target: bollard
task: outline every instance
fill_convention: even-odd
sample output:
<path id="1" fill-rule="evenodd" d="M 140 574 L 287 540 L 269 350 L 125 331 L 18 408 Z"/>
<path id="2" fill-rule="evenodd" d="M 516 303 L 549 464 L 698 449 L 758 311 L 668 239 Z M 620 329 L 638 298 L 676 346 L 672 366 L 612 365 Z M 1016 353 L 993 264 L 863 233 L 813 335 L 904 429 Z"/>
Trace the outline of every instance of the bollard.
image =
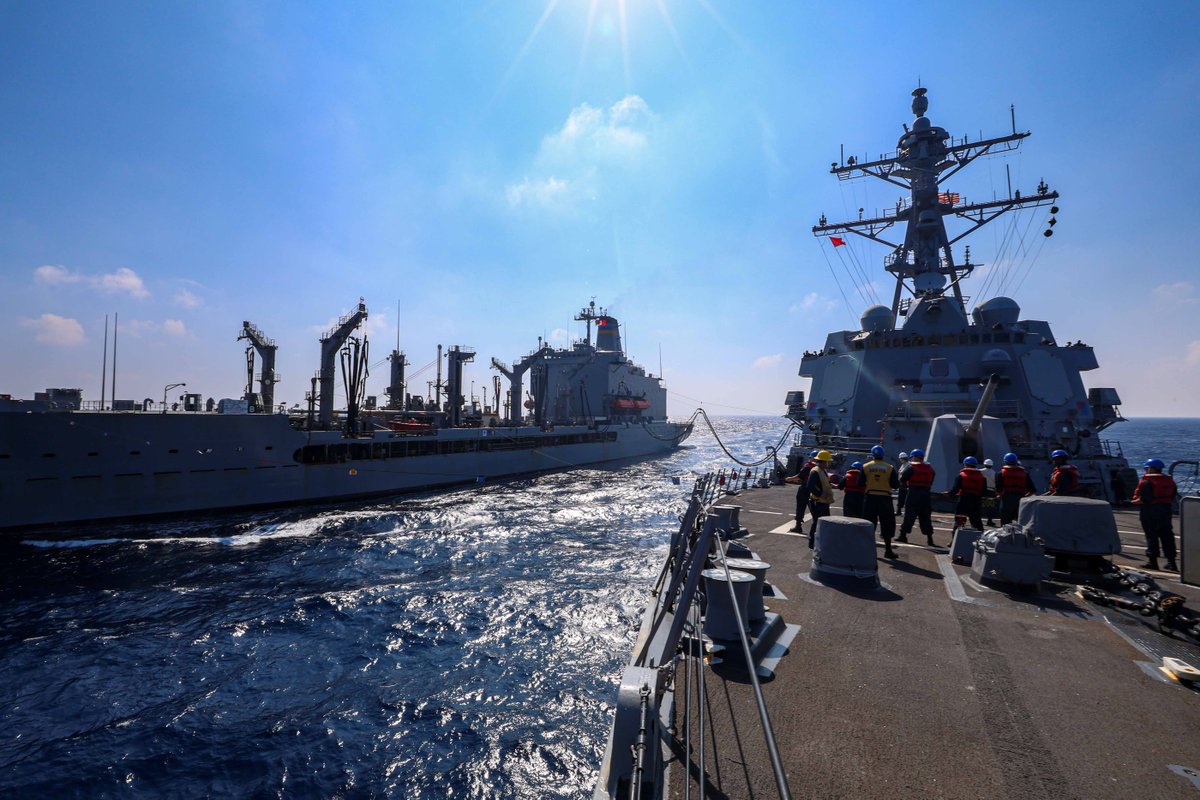
<path id="1" fill-rule="evenodd" d="M 748 609 L 749 591 L 756 578 L 747 573 L 730 569 L 728 578 L 732 581 L 737 603 L 737 608 L 731 608 L 729 594 L 726 584 L 726 574 L 723 568 L 705 569 L 701 574 L 705 578 L 706 606 L 704 625 L 704 633 L 714 640 L 737 641 L 748 628 Z"/>
<path id="2" fill-rule="evenodd" d="M 770 567 L 769 563 L 754 558 L 728 558 L 726 562 L 730 569 L 749 574 L 754 577 L 754 581 L 751 585 L 748 598 L 747 615 L 748 621 L 752 624 L 764 619 L 766 612 L 763 602 L 763 588 L 766 573 Z"/>

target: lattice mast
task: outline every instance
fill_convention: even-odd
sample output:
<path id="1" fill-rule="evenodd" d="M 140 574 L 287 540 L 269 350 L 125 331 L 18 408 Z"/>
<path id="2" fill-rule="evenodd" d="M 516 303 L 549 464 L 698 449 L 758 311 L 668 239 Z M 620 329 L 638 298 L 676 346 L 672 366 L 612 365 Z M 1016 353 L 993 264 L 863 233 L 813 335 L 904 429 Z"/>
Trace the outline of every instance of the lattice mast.
<path id="1" fill-rule="evenodd" d="M 902 290 L 907 290 L 914 299 L 942 296 L 950 290 L 965 318 L 966 307 L 959 283 L 979 264 L 971 264 L 968 257 L 960 265 L 954 261 L 952 246 L 992 220 L 1013 209 L 1051 204 L 1060 196 L 1040 181 L 1035 193 L 1023 196 L 1019 190 L 1005 198 L 979 203 L 960 203 L 959 195 L 941 191 L 941 184 L 979 156 L 1014 151 L 1031 132 L 1017 132 L 1014 113 L 1012 134 L 972 142 L 965 138 L 955 141 L 945 129 L 935 125 L 925 115 L 929 105 L 925 87 L 913 90 L 912 110 L 916 118 L 911 129 L 905 124 L 895 152 L 862 163 L 852 156 L 831 164 L 831 172 L 841 180 L 871 176 L 910 191 L 910 199 L 897 201 L 895 209 L 875 217 L 856 220 L 830 223 L 823 214 L 812 232 L 819 237 L 848 232 L 893 248 L 885 260 L 885 269 L 897 278 L 892 305 L 893 322 L 903 313 Z M 947 233 L 944 218 L 951 215 L 967 220 L 971 226 L 951 238 Z M 896 223 L 907 223 L 903 243 L 890 242 L 881 235 Z"/>

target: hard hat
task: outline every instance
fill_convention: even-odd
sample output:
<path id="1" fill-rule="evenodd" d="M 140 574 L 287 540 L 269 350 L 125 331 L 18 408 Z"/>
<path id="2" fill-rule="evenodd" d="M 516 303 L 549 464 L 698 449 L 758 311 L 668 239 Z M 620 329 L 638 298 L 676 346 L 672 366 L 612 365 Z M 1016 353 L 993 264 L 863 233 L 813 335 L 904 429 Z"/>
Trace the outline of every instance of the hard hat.
<path id="1" fill-rule="evenodd" d="M 909 458 L 909 454 L 903 451 L 898 454 L 898 458 L 902 460 L 905 460 Z"/>
<path id="2" fill-rule="evenodd" d="M 985 467 L 990 467 L 994 466 L 994 464 L 993 460 L 989 458 L 990 459 L 985 459 L 983 463 Z"/>
<path id="3" fill-rule="evenodd" d="M 819 451 L 815 450 L 814 450 L 809 453 L 809 458 L 815 458 L 818 454 Z"/>
<path id="4" fill-rule="evenodd" d="M 851 464 L 851 469 L 856 469 L 861 470 L 863 466 L 862 462 L 857 461 Z"/>
<path id="5" fill-rule="evenodd" d="M 1051 459 L 1060 458 L 1068 458 L 1067 452 L 1061 449 L 1058 449 L 1053 451 L 1050 455 Z"/>
<path id="6" fill-rule="evenodd" d="M 1016 464 L 1020 461 L 1015 453 L 1010 452 L 1006 453 L 1003 459 L 1006 464 Z"/>
<path id="7" fill-rule="evenodd" d="M 880 458 L 885 455 L 885 451 L 883 447 L 879 445 L 876 445 L 871 448 L 871 455 L 875 457 Z"/>
<path id="8" fill-rule="evenodd" d="M 979 463 L 976 458 L 972 456 L 969 456 L 963 459 L 963 464 L 967 466 L 975 466 Z"/>
<path id="9" fill-rule="evenodd" d="M 1165 465 L 1164 461 L 1158 458 L 1152 458 L 1145 461 L 1143 467 L 1150 468 L 1163 469 Z"/>
<path id="10" fill-rule="evenodd" d="M 816 453 L 816 460 L 822 462 L 831 462 L 833 459 L 832 454 L 827 450 L 822 450 Z"/>
<path id="11" fill-rule="evenodd" d="M 924 450 L 920 448 L 914 448 L 910 453 L 910 458 L 924 458 L 925 454 Z"/>

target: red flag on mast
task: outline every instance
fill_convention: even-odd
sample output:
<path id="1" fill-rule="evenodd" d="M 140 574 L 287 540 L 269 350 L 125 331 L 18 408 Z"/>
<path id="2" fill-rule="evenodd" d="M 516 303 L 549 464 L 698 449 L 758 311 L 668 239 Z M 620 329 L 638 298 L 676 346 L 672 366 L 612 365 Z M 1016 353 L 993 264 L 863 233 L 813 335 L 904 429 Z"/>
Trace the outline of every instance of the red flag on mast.
<path id="1" fill-rule="evenodd" d="M 835 248 L 837 247 L 844 246 L 846 243 L 844 239 L 837 237 L 830 237 L 830 241 Z"/>

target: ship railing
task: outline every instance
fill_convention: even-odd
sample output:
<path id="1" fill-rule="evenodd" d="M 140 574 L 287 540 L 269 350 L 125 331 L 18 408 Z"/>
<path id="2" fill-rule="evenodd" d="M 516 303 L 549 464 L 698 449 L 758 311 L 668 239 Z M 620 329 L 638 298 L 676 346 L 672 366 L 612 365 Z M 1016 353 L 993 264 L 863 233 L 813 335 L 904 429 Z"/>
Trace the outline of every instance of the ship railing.
<path id="1" fill-rule="evenodd" d="M 1107 440 L 1101 439 L 1099 442 L 1105 455 L 1111 458 L 1124 458 L 1123 448 L 1121 442 L 1116 440 Z"/>
<path id="2" fill-rule="evenodd" d="M 666 560 L 652 590 L 652 606 L 645 615 L 631 660 L 622 675 L 614 721 L 593 795 L 593 799 L 663 797 L 666 767 L 662 757 L 662 743 L 670 734 L 676 692 L 674 677 L 682 657 L 688 676 L 685 718 L 680 726 L 685 732 L 684 752 L 692 753 L 692 680 L 698 682 L 699 746 L 697 750 L 701 787 L 706 784 L 707 757 L 705 735 L 704 681 L 707 667 L 703 654 L 701 604 L 703 597 L 702 574 L 710 562 L 725 571 L 732 607 L 737 608 L 720 533 L 720 515 L 707 513 L 729 485 L 723 472 L 719 475 L 707 474 L 696 480 L 678 530 L 673 535 Z M 755 668 L 748 670 L 781 799 L 791 797 Z M 744 663 L 753 664 L 749 640 L 744 629 L 741 634 Z"/>

